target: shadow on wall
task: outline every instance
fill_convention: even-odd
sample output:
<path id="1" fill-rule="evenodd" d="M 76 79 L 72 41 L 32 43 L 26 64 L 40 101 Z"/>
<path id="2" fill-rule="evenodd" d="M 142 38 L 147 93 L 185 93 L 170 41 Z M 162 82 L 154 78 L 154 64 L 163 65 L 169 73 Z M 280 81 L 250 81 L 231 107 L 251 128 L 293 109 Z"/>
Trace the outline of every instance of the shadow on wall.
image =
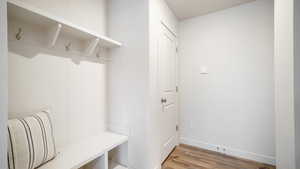
<path id="1" fill-rule="evenodd" d="M 109 61 L 107 57 L 107 49 L 97 46 L 95 50 L 92 54 L 87 54 L 86 50 L 87 50 L 89 43 L 91 39 L 83 39 L 77 38 L 72 35 L 63 33 L 59 36 L 53 47 L 51 45 L 53 38 L 43 27 L 29 25 L 18 21 L 12 21 L 8 23 L 8 42 L 9 51 L 18 54 L 27 58 L 32 58 L 42 53 L 60 57 L 70 58 L 74 64 L 80 64 L 81 61 L 85 61 L 103 64 Z"/>
<path id="2" fill-rule="evenodd" d="M 104 64 L 108 62 L 110 60 L 105 57 L 97 56 L 95 55 L 102 55 L 106 56 L 107 55 L 107 51 L 102 49 L 101 53 L 88 56 L 84 55 L 83 53 L 76 50 L 65 51 L 57 48 L 48 48 L 40 46 L 27 44 L 28 43 L 16 42 L 10 42 L 9 45 L 9 52 L 11 52 L 30 59 L 35 57 L 41 54 L 45 54 L 54 56 L 55 57 L 60 57 L 69 58 L 73 63 L 78 65 L 83 61 L 93 62 L 95 63 Z"/>

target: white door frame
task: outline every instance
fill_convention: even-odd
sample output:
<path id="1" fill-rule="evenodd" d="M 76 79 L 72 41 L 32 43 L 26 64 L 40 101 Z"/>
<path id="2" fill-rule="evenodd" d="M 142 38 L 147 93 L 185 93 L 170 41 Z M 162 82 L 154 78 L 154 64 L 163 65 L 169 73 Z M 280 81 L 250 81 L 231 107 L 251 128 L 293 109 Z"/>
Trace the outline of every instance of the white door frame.
<path id="1" fill-rule="evenodd" d="M 7 112 L 7 98 L 8 100 L 7 94 L 8 90 L 7 83 L 7 68 L 8 64 L 7 57 L 7 7 L 6 0 L 0 0 L 0 79 L 1 77 L 0 84 L 0 134 L 1 132 L 0 139 L 0 168 L 4 168 L 3 169 L 7 168 L 7 154 L 6 141 L 7 143 L 6 134 Z"/>
<path id="2" fill-rule="evenodd" d="M 176 121 L 178 129 L 176 133 L 177 133 L 177 145 L 179 145 L 180 139 L 180 131 L 179 110 L 180 107 L 179 106 L 180 91 L 179 88 L 179 53 L 177 52 L 179 52 L 178 48 L 179 50 L 178 38 L 177 34 L 162 20 L 161 21 L 161 26 L 163 26 L 173 34 L 176 40 L 176 57 L 175 55 L 176 62 L 175 60 L 176 64 L 176 68 L 175 66 L 176 70 L 175 69 L 176 73 L 176 86 L 177 94 L 176 96 L 177 100 L 177 104 L 176 102 L 177 106 L 176 117 L 177 121 Z"/>
<path id="3" fill-rule="evenodd" d="M 160 23 L 160 32 L 161 32 L 163 27 L 167 30 L 173 35 L 176 42 L 176 47 L 175 64 L 175 70 L 176 82 L 175 80 L 176 86 L 176 113 L 175 111 L 176 117 L 176 125 L 179 129 L 179 92 L 178 88 L 179 82 L 179 78 L 178 57 L 178 39 L 176 33 L 175 34 L 165 22 L 161 20 Z M 179 131 L 181 130 L 177 130 L 176 133 L 176 145 L 180 144 L 179 143 Z M 160 83 L 160 81 L 158 78 L 158 82 Z M 158 96 L 161 97 L 160 95 Z M 158 98 L 160 99 L 162 98 Z"/>

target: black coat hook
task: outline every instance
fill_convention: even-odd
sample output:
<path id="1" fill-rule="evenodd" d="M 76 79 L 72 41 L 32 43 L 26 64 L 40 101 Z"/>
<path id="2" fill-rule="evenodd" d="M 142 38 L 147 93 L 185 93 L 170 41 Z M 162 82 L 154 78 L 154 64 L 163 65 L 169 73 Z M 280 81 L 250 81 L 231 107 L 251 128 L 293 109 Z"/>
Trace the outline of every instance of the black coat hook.
<path id="1" fill-rule="evenodd" d="M 22 28 L 19 28 L 17 34 L 16 33 L 16 38 L 17 40 L 21 40 L 22 38 L 23 31 Z"/>
<path id="2" fill-rule="evenodd" d="M 66 52 L 67 51 L 70 51 L 72 43 L 70 41 L 65 47 Z"/>

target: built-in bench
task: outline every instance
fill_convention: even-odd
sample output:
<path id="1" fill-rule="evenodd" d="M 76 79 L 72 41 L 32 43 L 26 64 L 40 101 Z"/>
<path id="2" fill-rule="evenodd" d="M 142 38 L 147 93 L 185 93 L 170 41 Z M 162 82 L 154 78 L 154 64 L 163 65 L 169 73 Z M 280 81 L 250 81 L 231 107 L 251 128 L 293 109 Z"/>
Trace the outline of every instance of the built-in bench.
<path id="1" fill-rule="evenodd" d="M 109 161 L 108 152 L 117 147 L 127 142 L 129 137 L 108 132 L 104 132 L 96 136 L 90 137 L 82 140 L 75 144 L 73 144 L 58 151 L 56 158 L 44 165 L 37 169 L 77 169 L 83 167 L 89 163 L 95 160 L 99 160 L 93 166 L 93 168 L 98 169 L 127 169 L 127 167 L 121 165 L 115 162 Z"/>

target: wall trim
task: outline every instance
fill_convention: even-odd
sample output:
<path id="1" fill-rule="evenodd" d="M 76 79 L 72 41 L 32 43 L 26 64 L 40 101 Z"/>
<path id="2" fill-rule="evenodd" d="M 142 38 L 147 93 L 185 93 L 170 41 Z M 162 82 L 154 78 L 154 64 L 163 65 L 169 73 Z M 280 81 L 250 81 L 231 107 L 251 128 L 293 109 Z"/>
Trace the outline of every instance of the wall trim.
<path id="1" fill-rule="evenodd" d="M 241 158 L 249 160 L 257 161 L 258 162 L 272 165 L 276 165 L 276 161 L 275 157 L 263 155 L 255 153 L 245 151 L 232 148 L 229 148 L 224 146 L 216 145 L 200 141 L 192 139 L 185 137 L 181 137 L 180 139 L 180 143 L 193 146 L 200 148 L 217 152 L 232 156 Z M 221 151 L 218 151 L 217 147 L 221 147 L 226 148 L 226 153 L 222 152 L 222 149 L 218 149 Z"/>
<path id="2" fill-rule="evenodd" d="M 5 0 L 0 0 L 0 42 L 1 40 L 0 47 L 0 78 L 1 76 L 0 85 L 0 134 L 0 168 L 4 168 L 3 169 L 7 168 L 7 141 L 6 137 L 7 127 L 7 119 L 8 113 L 7 115 L 8 109 L 8 86 L 7 88 L 8 82 L 8 71 L 7 44 L 7 5 Z"/>
<path id="3" fill-rule="evenodd" d="M 113 123 L 108 123 L 108 130 L 112 131 L 116 133 L 125 135 L 129 136 L 129 127 L 125 125 Z"/>
<path id="4" fill-rule="evenodd" d="M 175 31 L 173 30 L 172 29 L 164 20 L 161 20 L 161 25 L 163 26 L 169 31 L 177 38 L 178 37 Z"/>
<path id="5" fill-rule="evenodd" d="M 160 164 L 158 165 L 153 169 L 161 169 L 161 164 Z"/>

